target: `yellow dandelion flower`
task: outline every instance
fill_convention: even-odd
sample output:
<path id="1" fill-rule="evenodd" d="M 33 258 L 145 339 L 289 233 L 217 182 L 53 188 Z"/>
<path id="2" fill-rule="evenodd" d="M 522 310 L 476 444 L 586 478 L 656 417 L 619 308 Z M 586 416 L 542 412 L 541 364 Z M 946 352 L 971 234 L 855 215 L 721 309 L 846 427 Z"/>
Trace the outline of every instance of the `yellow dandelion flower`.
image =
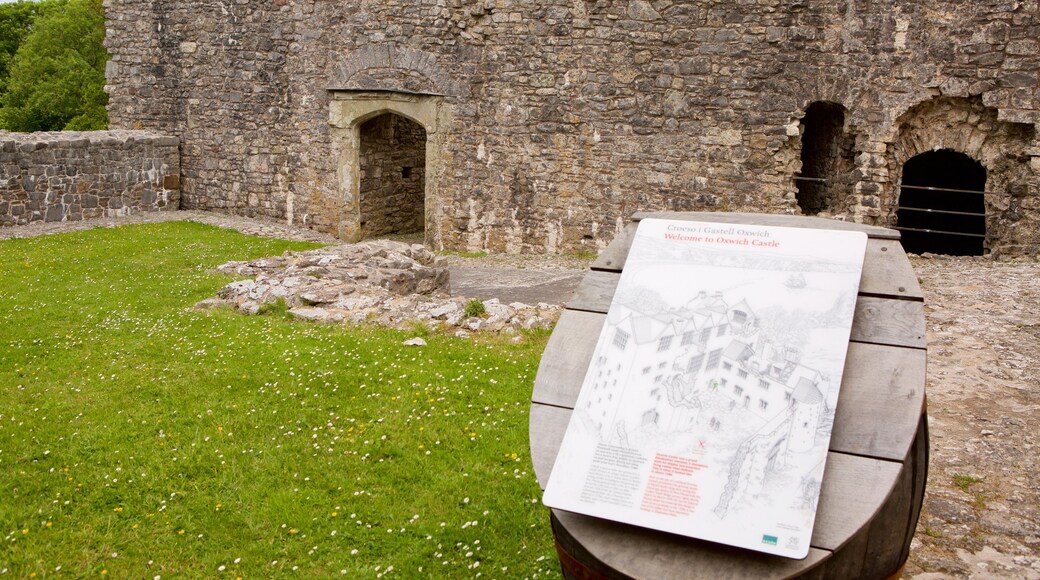
<path id="1" fill-rule="evenodd" d="M 114 512 L 119 513 L 123 511 L 123 508 L 121 507 L 117 507 L 113 509 Z"/>
<path id="2" fill-rule="evenodd" d="M 185 534 L 185 530 L 184 529 L 180 529 L 178 532 L 178 535 L 183 535 Z"/>
<path id="3" fill-rule="evenodd" d="M 47 528 L 51 528 L 53 524 L 52 523 L 51 521 L 47 521 L 45 524 L 46 529 Z"/>

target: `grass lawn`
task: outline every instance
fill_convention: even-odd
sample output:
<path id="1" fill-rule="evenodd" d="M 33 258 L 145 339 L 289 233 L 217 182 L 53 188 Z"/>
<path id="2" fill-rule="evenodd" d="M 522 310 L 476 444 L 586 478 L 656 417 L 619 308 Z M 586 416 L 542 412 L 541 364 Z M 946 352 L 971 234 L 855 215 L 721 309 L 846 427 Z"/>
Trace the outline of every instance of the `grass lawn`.
<path id="1" fill-rule="evenodd" d="M 190 307 L 231 280 L 211 270 L 225 261 L 248 259 L 316 246 L 257 238 L 194 223 L 174 222 L 2 241 L 0 251 L 0 577 L 265 577 L 286 575 L 368 577 L 550 577 L 558 574 L 547 518 L 529 462 L 527 426 L 530 390 L 547 334 L 527 335 L 519 346 L 494 336 L 463 340 L 437 334 L 426 336 L 428 347 L 401 346 L 413 334 L 381 329 L 317 325 L 273 315 L 248 317 L 226 310 L 196 311 Z"/>

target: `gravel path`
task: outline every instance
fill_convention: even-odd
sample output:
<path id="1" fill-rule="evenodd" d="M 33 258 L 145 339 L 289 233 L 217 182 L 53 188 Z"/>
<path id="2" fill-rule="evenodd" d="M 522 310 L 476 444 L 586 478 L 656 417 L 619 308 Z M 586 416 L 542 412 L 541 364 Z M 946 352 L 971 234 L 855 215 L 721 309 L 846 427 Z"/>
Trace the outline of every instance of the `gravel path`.
<path id="1" fill-rule="evenodd" d="M 1036 481 L 1040 460 L 1037 417 L 1040 413 L 1040 264 L 1033 262 L 1005 263 L 979 258 L 912 258 L 912 264 L 924 288 L 928 329 L 928 406 L 931 440 L 930 469 L 924 507 L 911 551 L 906 577 L 918 579 L 961 578 L 1009 578 L 1040 579 L 1040 484 Z"/>
<path id="2" fill-rule="evenodd" d="M 913 257 L 911 261 L 925 292 L 929 350 L 927 388 L 931 438 L 930 472 L 924 506 L 904 577 L 919 580 L 950 578 L 1004 578 L 1040 580 L 1040 484 L 1036 480 L 1040 464 L 1037 417 L 1040 413 L 1040 264 L 1034 261 L 998 262 L 980 258 Z M 538 285 L 540 280 L 555 280 L 565 285 L 544 286 L 557 304 L 570 296 L 566 285 L 576 281 L 589 262 L 575 257 L 498 255 L 478 257 L 446 256 L 447 263 L 459 276 L 460 291 L 477 295 L 499 289 Z M 127 224 L 174 220 L 190 220 L 256 235 L 336 244 L 337 240 L 328 235 L 273 222 L 205 212 L 177 211 L 75 223 L 43 224 L 0 229 L 0 239 Z"/>

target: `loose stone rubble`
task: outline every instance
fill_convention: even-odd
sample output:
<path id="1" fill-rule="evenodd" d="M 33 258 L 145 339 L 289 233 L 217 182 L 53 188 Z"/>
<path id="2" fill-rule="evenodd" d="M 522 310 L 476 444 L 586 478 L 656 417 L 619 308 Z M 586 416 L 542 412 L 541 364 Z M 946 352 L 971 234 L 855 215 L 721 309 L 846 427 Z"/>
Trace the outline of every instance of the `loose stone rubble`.
<path id="1" fill-rule="evenodd" d="M 320 322 L 373 323 L 389 327 L 406 328 L 418 323 L 437 329 L 455 330 L 460 337 L 476 331 L 516 332 L 522 329 L 549 328 L 559 318 L 560 306 L 542 303 L 531 305 L 516 302 L 504 305 L 497 299 L 482 300 L 484 313 L 480 316 L 468 316 L 466 312 L 470 300 L 450 296 L 449 273 L 445 261 L 420 245 L 386 240 L 376 240 L 367 242 L 285 254 L 246 262 L 229 262 L 217 268 L 220 272 L 249 278 L 230 283 L 218 292 L 219 296 L 198 302 L 196 309 L 227 305 L 249 315 L 261 313 L 283 301 L 290 314 L 298 318 Z"/>

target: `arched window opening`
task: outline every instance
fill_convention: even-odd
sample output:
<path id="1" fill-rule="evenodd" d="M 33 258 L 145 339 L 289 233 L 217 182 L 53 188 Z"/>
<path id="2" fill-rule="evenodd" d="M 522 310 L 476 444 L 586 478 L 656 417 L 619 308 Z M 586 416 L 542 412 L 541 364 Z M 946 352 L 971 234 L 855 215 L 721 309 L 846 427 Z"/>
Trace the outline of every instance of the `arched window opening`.
<path id="1" fill-rule="evenodd" d="M 395 113 L 385 113 L 360 124 L 359 130 L 360 142 L 358 157 L 360 172 L 359 193 L 361 238 L 424 232 L 425 219 L 426 130 L 419 124 Z"/>
<path id="2" fill-rule="evenodd" d="M 950 150 L 942 149 L 917 155 L 904 163 L 898 207 L 896 211 L 897 227 L 902 233 L 902 243 L 906 251 L 919 254 L 927 252 L 951 255 L 983 255 L 986 229 L 984 191 L 986 183 L 986 168 L 967 155 Z"/>
<path id="3" fill-rule="evenodd" d="M 796 196 L 799 207 L 805 215 L 816 215 L 822 212 L 840 211 L 848 193 L 849 177 L 854 155 L 852 138 L 844 132 L 845 108 L 840 104 L 819 101 L 809 104 L 802 122 L 801 156 L 802 166 L 801 174 L 795 178 L 798 191 Z"/>

